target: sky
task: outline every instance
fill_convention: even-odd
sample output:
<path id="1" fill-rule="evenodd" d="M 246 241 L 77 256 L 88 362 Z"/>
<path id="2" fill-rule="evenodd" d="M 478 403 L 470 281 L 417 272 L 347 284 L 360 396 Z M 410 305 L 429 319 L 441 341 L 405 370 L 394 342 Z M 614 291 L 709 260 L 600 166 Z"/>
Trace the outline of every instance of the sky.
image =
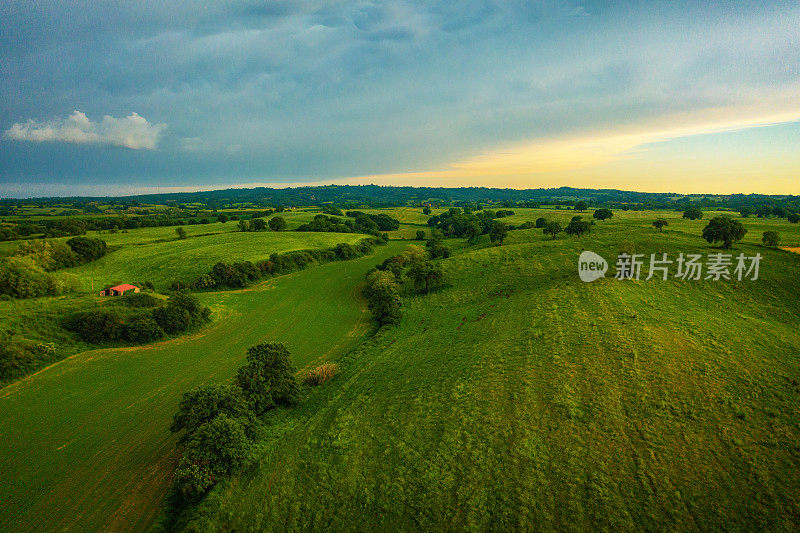
<path id="1" fill-rule="evenodd" d="M 800 1 L 593 2 L 496 0 L 447 2 L 275 1 L 8 1 L 0 2 L 0 197 L 127 194 L 252 186 L 289 186 L 330 183 L 445 186 L 617 188 L 652 192 L 800 194 Z"/>

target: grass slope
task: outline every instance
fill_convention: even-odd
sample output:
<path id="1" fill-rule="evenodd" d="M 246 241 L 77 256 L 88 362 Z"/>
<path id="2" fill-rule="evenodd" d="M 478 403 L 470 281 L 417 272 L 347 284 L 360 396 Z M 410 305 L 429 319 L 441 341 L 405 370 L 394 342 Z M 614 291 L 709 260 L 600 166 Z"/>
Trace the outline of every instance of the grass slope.
<path id="1" fill-rule="evenodd" d="M 358 234 L 348 234 L 299 232 L 231 232 L 163 242 L 152 242 L 139 245 L 128 245 L 93 262 L 65 271 L 78 275 L 84 290 L 89 290 L 93 281 L 95 289 L 100 290 L 105 284 L 128 283 L 151 281 L 158 290 L 164 290 L 174 281 L 189 283 L 210 270 L 213 265 L 219 261 L 232 262 L 265 259 L 271 254 L 306 249 L 328 248 L 343 242 L 355 245 L 366 236 Z"/>
<path id="2" fill-rule="evenodd" d="M 524 530 L 673 529 L 794 530 L 800 527 L 800 411 L 800 331 L 798 319 L 800 255 L 743 244 L 736 249 L 764 255 L 760 280 L 743 282 L 617 281 L 608 279 L 585 285 L 576 278 L 577 256 L 586 248 L 614 258 L 622 245 L 642 253 L 713 252 L 686 222 L 694 235 L 672 230 L 661 234 L 645 227 L 653 213 L 640 219 L 605 223 L 584 239 L 545 240 L 538 230 L 512 232 L 505 247 L 466 251 L 444 262 L 453 286 L 439 293 L 406 300 L 403 320 L 347 357 L 343 372 L 277 425 L 258 468 L 217 488 L 192 516 L 189 526 L 198 530 Z"/>
<path id="3" fill-rule="evenodd" d="M 354 260 L 330 263 L 274 279 L 242 291 L 203 294 L 201 299 L 215 310 L 216 322 L 196 335 L 143 347 L 83 352 L 0 390 L 0 512 L 0 530 L 143 530 L 151 523 L 168 488 L 175 461 L 175 438 L 167 430 L 181 394 L 198 384 L 225 381 L 243 361 L 245 348 L 265 340 L 285 342 L 300 368 L 347 353 L 361 340 L 370 322 L 357 290 L 370 266 L 399 251 L 397 243 L 377 248 L 375 254 Z"/>

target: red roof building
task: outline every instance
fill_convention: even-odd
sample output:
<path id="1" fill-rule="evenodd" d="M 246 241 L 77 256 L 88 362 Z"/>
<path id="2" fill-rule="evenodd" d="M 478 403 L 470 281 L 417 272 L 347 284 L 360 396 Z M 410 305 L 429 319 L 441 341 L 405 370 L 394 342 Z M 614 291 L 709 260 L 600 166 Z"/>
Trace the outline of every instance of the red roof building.
<path id="1" fill-rule="evenodd" d="M 129 284 L 120 284 L 122 285 L 115 286 L 100 292 L 100 296 L 111 296 L 124 295 L 125 292 L 131 290 L 135 293 L 140 292 L 140 288 Z"/>

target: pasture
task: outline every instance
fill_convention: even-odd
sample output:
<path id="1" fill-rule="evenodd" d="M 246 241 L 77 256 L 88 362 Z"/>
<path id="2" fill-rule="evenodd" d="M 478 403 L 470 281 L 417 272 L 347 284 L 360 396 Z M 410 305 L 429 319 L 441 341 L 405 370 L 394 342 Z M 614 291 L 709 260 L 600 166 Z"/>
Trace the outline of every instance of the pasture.
<path id="1" fill-rule="evenodd" d="M 213 265 L 220 261 L 231 262 L 266 259 L 272 254 L 305 249 L 329 248 L 341 242 L 356 244 L 366 236 L 357 234 L 278 232 L 242 232 L 238 231 L 191 237 L 187 239 L 129 244 L 93 262 L 64 271 L 77 275 L 81 281 L 83 290 L 90 290 L 92 283 L 97 290 L 107 284 L 152 282 L 157 290 L 164 290 L 174 281 L 189 283 L 210 270 Z"/>
<path id="2" fill-rule="evenodd" d="M 586 237 L 545 237 L 539 229 L 511 231 L 502 247 L 490 246 L 486 235 L 474 246 L 448 239 L 455 256 L 442 261 L 450 286 L 427 296 L 405 296 L 401 322 L 362 342 L 370 323 L 358 291 L 367 269 L 411 243 L 396 240 L 367 257 L 317 266 L 238 291 L 199 294 L 214 311 L 214 323 L 196 334 L 144 347 L 85 351 L 0 390 L 0 502 L 0 529 L 145 529 L 153 523 L 175 467 L 175 438 L 166 431 L 180 395 L 196 384 L 226 381 L 242 361 L 246 348 L 265 339 L 286 342 L 301 370 L 323 361 L 339 361 L 342 372 L 296 407 L 277 416 L 256 468 L 217 486 L 198 508 L 185 515 L 183 525 L 192 530 L 381 529 L 424 530 L 459 529 L 683 529 L 790 530 L 799 528 L 800 422 L 800 320 L 800 255 L 759 245 L 762 231 L 777 230 L 784 246 L 800 246 L 800 226 L 781 219 L 741 219 L 749 233 L 732 251 L 764 255 L 758 281 L 600 280 L 587 285 L 577 278 L 577 257 L 586 248 L 613 262 L 618 253 L 712 253 L 718 251 L 699 236 L 709 217 L 689 222 L 678 212 L 616 212 L 611 220 L 597 223 Z M 278 250 L 258 247 L 261 235 L 288 239 L 280 245 L 291 247 L 295 238 L 331 238 L 329 246 L 361 235 L 292 233 L 239 233 L 229 221 L 224 233 L 163 242 L 157 235 L 120 234 L 133 241 L 82 270 L 110 261 L 107 269 L 165 284 L 175 278 L 159 271 L 162 263 L 190 277 L 201 261 L 256 259 Z M 403 223 L 393 238 L 410 239 L 420 229 L 430 231 L 419 208 L 366 209 L 398 218 Z M 565 224 L 578 213 L 570 210 L 517 209 L 502 221 L 517 225 L 542 216 Z M 316 212 L 293 211 L 289 227 L 311 220 Z M 655 218 L 667 218 L 670 225 L 661 233 L 650 225 Z M 185 228 L 207 231 L 212 224 Z"/>
<path id="3" fill-rule="evenodd" d="M 607 278 L 587 285 L 577 278 L 577 256 L 588 248 L 611 260 L 622 248 L 638 253 L 707 253 L 717 251 L 696 235 L 703 223 L 679 220 L 662 234 L 649 226 L 653 213 L 620 216 L 596 226 L 588 237 L 548 239 L 538 230 L 512 231 L 503 247 L 466 248 L 443 262 L 452 286 L 432 295 L 405 298 L 402 320 L 341 360 L 343 372 L 276 425 L 257 468 L 217 487 L 184 525 L 191 530 L 382 529 L 417 530 L 608 530 L 675 529 L 794 530 L 800 525 L 800 434 L 799 281 L 800 256 L 754 244 L 737 244 L 734 251 L 764 256 L 758 281 L 619 281 Z M 783 222 L 782 234 L 796 240 L 795 227 Z"/>
<path id="4" fill-rule="evenodd" d="M 369 267 L 400 250 L 397 244 L 379 247 L 374 254 L 354 260 L 330 263 L 270 280 L 244 290 L 201 294 L 202 302 L 213 309 L 215 322 L 196 334 L 147 346 L 85 351 L 0 390 L 0 530 L 143 530 L 153 522 L 170 482 L 175 460 L 175 437 L 167 430 L 181 394 L 198 384 L 227 381 L 240 364 L 248 347 L 266 340 L 284 342 L 292 352 L 299 369 L 327 360 L 337 359 L 359 344 L 370 324 L 358 290 Z"/>

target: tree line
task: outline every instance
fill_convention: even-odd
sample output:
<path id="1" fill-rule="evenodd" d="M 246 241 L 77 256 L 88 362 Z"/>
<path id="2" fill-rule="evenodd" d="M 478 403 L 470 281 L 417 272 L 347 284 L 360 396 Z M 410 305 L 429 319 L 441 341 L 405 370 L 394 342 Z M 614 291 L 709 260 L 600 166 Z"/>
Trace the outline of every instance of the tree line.
<path id="1" fill-rule="evenodd" d="M 193 282 L 187 285 L 177 281 L 172 283 L 171 288 L 177 290 L 184 288 L 198 289 L 241 288 L 261 279 L 284 274 L 303 269 L 314 264 L 320 264 L 333 261 L 351 259 L 371 253 L 375 245 L 385 244 L 385 239 L 376 237 L 369 237 L 354 245 L 346 243 L 340 243 L 333 247 L 325 249 L 315 249 L 271 254 L 269 258 L 255 262 L 247 261 L 232 263 L 219 262 L 213 266 L 211 270 Z"/>

